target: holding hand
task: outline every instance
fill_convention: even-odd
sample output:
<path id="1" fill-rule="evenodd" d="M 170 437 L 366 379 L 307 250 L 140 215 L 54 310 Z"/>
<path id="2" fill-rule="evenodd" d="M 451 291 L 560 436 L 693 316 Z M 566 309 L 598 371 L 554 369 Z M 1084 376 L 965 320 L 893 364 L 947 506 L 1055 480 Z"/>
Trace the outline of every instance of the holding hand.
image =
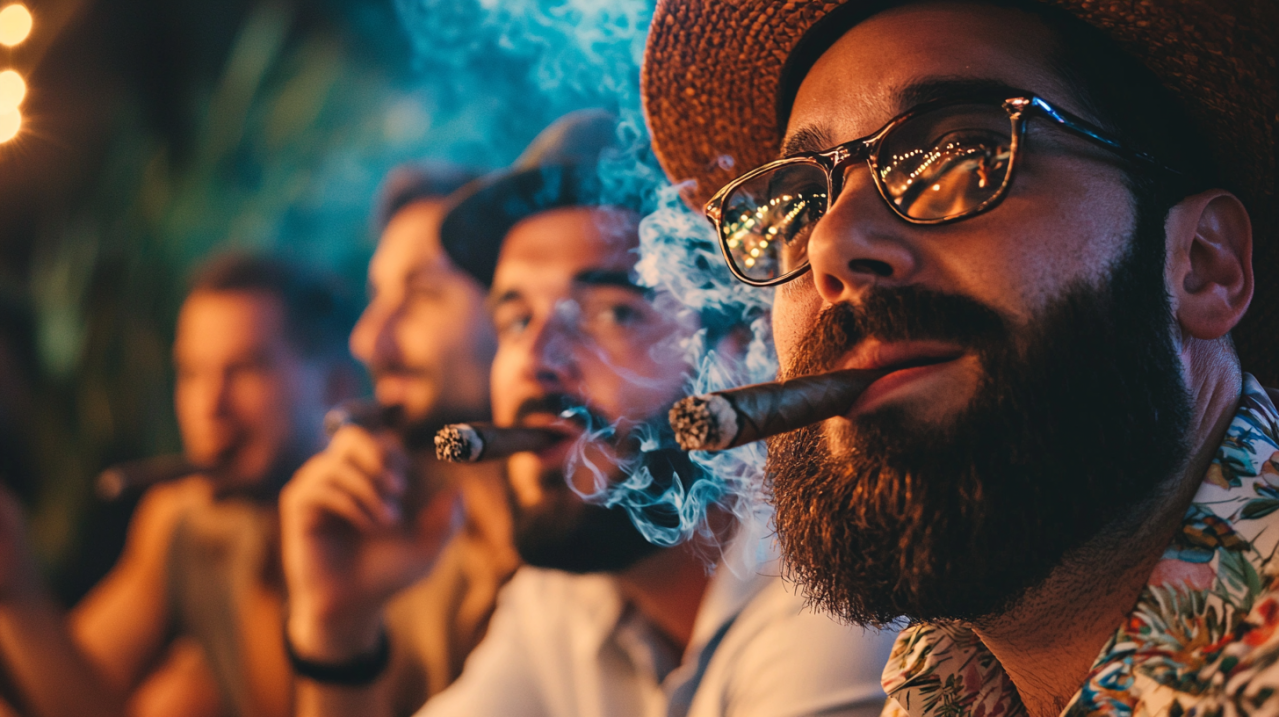
<path id="1" fill-rule="evenodd" d="M 410 486 L 408 457 L 393 436 L 376 435 L 352 424 L 337 431 L 327 449 L 303 465 L 282 492 L 280 500 L 282 556 L 289 597 L 288 638 L 299 655 L 314 661 L 339 663 L 377 649 L 383 607 L 394 594 L 426 575 L 454 530 L 456 488 L 438 488 L 426 494 L 418 488 Z"/>

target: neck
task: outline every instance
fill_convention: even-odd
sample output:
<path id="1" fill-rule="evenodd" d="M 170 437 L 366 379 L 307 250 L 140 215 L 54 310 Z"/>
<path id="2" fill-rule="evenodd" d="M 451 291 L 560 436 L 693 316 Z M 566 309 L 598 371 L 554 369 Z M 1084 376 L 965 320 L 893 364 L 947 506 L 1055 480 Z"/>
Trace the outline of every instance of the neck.
<path id="1" fill-rule="evenodd" d="M 1239 401 L 1241 378 L 1237 365 L 1189 361 L 1187 369 L 1195 409 L 1189 432 L 1191 447 L 1188 460 L 1146 504 L 1083 547 L 1006 612 L 979 621 L 972 627 L 1009 675 L 1031 717 L 1059 716 L 1084 681 L 1105 643 L 1125 621 L 1182 520 L 1233 417 Z"/>
<path id="2" fill-rule="evenodd" d="M 709 579 L 705 560 L 699 556 L 696 547 L 691 542 L 654 553 L 617 575 L 623 593 L 633 606 L 673 644 L 681 654 L 686 650 L 692 635 L 694 625 Z"/>

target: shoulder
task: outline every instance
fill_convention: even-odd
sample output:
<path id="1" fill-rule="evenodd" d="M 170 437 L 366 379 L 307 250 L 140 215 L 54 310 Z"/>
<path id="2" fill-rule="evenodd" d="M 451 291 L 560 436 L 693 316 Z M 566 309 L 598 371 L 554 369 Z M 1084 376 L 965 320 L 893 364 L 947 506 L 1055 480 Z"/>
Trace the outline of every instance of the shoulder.
<path id="1" fill-rule="evenodd" d="M 895 633 L 845 625 L 809 607 L 797 588 L 775 577 L 749 601 L 726 633 L 712 657 L 693 706 L 703 708 L 689 714 L 778 715 L 802 715 L 836 711 L 883 701 L 880 677 L 891 652 Z"/>

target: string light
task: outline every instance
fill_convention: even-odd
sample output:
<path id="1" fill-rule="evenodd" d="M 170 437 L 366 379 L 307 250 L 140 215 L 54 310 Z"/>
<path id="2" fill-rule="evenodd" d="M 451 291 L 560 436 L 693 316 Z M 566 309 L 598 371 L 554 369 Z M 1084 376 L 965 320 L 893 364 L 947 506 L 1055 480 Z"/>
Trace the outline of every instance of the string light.
<path id="1" fill-rule="evenodd" d="M 21 105 L 26 93 L 26 84 L 21 75 L 13 70 L 6 70 L 0 73 L 0 112 L 17 109 Z"/>
<path id="2" fill-rule="evenodd" d="M 22 116 L 17 107 L 6 111 L 0 112 L 0 143 L 7 142 L 15 137 L 21 128 L 22 124 Z"/>
<path id="3" fill-rule="evenodd" d="M 12 47 L 24 41 L 30 33 L 33 25 L 33 18 L 26 6 L 20 3 L 16 3 L 7 6 L 0 10 L 0 44 Z"/>

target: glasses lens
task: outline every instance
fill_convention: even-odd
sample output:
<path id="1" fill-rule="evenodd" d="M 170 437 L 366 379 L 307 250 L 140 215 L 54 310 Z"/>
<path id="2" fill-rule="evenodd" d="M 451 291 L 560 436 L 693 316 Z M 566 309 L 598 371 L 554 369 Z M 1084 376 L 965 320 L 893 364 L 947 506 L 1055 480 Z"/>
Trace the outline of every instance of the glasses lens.
<path id="1" fill-rule="evenodd" d="M 957 217 L 975 210 L 998 193 L 1007 180 L 1013 136 L 1013 121 L 1001 107 L 985 105 L 959 105 L 945 107 L 913 117 L 892 130 L 884 140 L 878 156 L 880 178 L 886 194 L 904 215 L 914 219 L 935 220 Z"/>
<path id="2" fill-rule="evenodd" d="M 722 210 L 722 231 L 730 259 L 742 274 L 754 281 L 768 281 L 802 266 L 806 260 L 806 245 L 813 226 L 826 210 L 828 189 L 826 173 L 820 166 L 805 161 L 778 167 L 747 180 L 733 190 L 725 199 Z"/>

